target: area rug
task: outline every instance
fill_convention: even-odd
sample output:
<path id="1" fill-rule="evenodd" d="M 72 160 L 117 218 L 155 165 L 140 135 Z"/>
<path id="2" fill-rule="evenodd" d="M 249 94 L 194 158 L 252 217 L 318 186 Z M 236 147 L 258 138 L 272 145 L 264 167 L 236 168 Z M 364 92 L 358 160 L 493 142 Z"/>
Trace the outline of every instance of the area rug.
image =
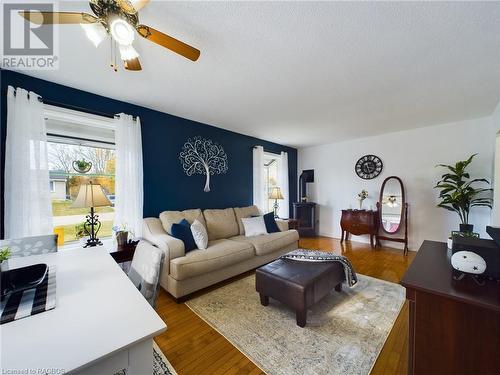
<path id="1" fill-rule="evenodd" d="M 178 375 L 175 370 L 156 343 L 153 341 L 153 369 L 152 375 Z M 128 375 L 126 370 L 121 370 L 113 375 Z"/>
<path id="2" fill-rule="evenodd" d="M 399 285 L 358 274 L 359 280 L 356 286 L 352 288 L 344 287 L 341 293 L 333 292 L 308 311 L 306 328 L 297 327 L 295 319 L 295 313 L 279 302 L 271 298 L 268 306 L 262 306 L 255 290 L 255 275 L 249 276 L 188 301 L 187 306 L 224 336 L 268 375 L 317 374 L 369 374 L 400 311 L 405 299 L 405 289 Z"/>
<path id="3" fill-rule="evenodd" d="M 153 375 L 177 375 L 177 373 L 166 357 L 156 343 L 153 340 Z"/>

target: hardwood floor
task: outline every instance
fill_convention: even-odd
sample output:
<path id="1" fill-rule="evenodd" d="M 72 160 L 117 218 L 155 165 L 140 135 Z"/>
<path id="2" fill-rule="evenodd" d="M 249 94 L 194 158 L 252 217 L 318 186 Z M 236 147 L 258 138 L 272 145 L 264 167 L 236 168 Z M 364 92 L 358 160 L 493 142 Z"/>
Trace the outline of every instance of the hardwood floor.
<path id="1" fill-rule="evenodd" d="M 156 310 L 169 327 L 164 334 L 157 336 L 155 340 L 176 370 L 180 375 L 201 374 L 262 374 L 262 371 L 258 368 L 226 339 L 190 310 L 184 303 L 178 305 L 168 293 L 161 289 L 157 301 Z M 299 245 L 303 248 L 330 251 L 347 256 L 351 261 L 358 273 L 393 282 L 399 282 L 415 255 L 411 250 L 407 256 L 403 256 L 403 251 L 387 248 L 372 250 L 368 244 L 352 242 L 340 244 L 339 240 L 325 237 L 301 239 Z M 408 307 L 405 303 L 375 364 L 371 374 L 407 374 Z M 201 294 L 220 286 L 220 284 L 197 293 Z M 237 277 L 223 283 L 233 282 Z M 252 271 L 239 277 L 248 275 Z"/>

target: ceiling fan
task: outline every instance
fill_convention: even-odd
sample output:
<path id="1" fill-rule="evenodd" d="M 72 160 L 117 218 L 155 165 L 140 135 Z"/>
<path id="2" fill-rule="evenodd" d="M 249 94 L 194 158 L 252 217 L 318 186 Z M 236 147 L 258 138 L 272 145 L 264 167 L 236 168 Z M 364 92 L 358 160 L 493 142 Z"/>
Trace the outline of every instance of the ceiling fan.
<path id="1" fill-rule="evenodd" d="M 185 43 L 163 33 L 149 26 L 139 23 L 138 11 L 148 4 L 150 0 L 89 0 L 90 6 L 95 16 L 87 13 L 79 12 L 54 12 L 20 11 L 19 14 L 27 20 L 36 24 L 80 24 L 88 37 L 97 47 L 109 34 L 118 47 L 125 69 L 135 71 L 142 69 L 139 59 L 139 55 L 132 45 L 135 38 L 135 30 L 141 36 L 176 53 L 193 61 L 197 60 L 200 54 L 199 50 Z"/>

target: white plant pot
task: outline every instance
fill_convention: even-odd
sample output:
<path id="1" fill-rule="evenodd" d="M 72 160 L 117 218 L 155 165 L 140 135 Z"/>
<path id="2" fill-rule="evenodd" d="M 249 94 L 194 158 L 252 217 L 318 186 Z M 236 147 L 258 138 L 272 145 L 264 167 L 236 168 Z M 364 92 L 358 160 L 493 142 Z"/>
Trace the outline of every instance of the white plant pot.
<path id="1" fill-rule="evenodd" d="M 448 238 L 447 241 L 447 245 L 448 249 L 450 249 L 451 251 L 453 244 L 453 240 Z"/>
<path id="2" fill-rule="evenodd" d="M 0 271 L 3 272 L 7 271 L 9 270 L 8 261 L 9 260 L 5 260 L 5 261 L 0 262 Z"/>

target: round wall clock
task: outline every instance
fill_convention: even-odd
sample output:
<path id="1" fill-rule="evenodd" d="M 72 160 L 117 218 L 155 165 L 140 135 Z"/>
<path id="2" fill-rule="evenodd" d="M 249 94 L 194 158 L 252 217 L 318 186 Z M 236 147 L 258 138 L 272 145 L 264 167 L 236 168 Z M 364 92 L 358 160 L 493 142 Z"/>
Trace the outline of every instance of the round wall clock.
<path id="1" fill-rule="evenodd" d="M 367 180 L 372 179 L 378 176 L 381 172 L 383 168 L 383 164 L 380 158 L 374 155 L 365 155 L 358 160 L 355 166 L 355 170 L 358 176 L 363 179 Z"/>

